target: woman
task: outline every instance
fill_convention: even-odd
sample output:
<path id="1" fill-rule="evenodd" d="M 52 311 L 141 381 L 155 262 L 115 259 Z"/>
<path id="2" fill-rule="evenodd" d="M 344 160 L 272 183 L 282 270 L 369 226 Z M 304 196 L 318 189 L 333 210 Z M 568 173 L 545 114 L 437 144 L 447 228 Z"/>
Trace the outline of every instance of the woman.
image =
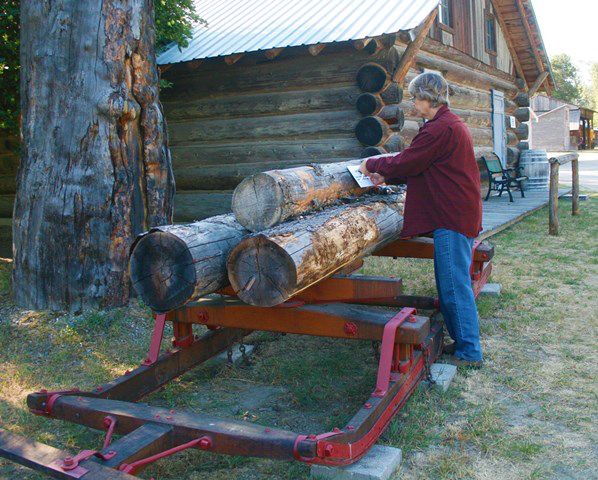
<path id="1" fill-rule="evenodd" d="M 364 160 L 360 167 L 361 172 L 370 177 L 375 184 L 388 183 L 392 184 L 407 183 L 407 190 L 402 237 L 410 237 L 432 233 L 434 238 L 434 262 L 436 283 L 442 312 L 447 330 L 454 343 L 445 347 L 445 352 L 452 355 L 451 361 L 457 365 L 480 367 L 483 361 L 480 343 L 478 316 L 469 273 L 472 257 L 473 242 L 482 229 L 482 211 L 480 174 L 475 157 L 471 135 L 462 120 L 448 109 L 448 85 L 441 75 L 433 73 L 425 73 L 416 77 L 409 85 L 409 92 L 414 100 L 416 110 L 426 121 L 409 147 L 400 153 L 374 156 Z"/>

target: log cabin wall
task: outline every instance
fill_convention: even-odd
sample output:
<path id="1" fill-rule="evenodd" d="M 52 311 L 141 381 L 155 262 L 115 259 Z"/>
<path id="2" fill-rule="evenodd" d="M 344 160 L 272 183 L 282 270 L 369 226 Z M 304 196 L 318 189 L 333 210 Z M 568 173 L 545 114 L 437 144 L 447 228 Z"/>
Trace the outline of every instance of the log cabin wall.
<path id="1" fill-rule="evenodd" d="M 361 66 L 372 61 L 385 62 L 388 49 L 395 39 L 391 36 L 385 40 L 386 48 L 372 54 L 367 49 L 357 50 L 349 42 L 329 45 L 315 57 L 304 47 L 287 48 L 273 60 L 269 60 L 260 52 L 245 54 L 236 64 L 228 65 L 220 59 L 208 60 L 196 67 L 180 63 L 164 73 L 163 78 L 173 82 L 173 87 L 163 91 L 161 96 L 167 120 L 177 189 L 175 212 L 175 221 L 188 221 L 230 211 L 230 200 L 234 187 L 246 176 L 262 171 L 320 162 L 335 162 L 358 158 L 363 148 L 353 131 L 361 116 L 354 105 L 361 92 L 356 83 L 356 74 Z"/>
<path id="2" fill-rule="evenodd" d="M 12 257 L 12 220 L 14 197 L 16 189 L 16 175 L 19 163 L 19 156 L 18 151 L 19 147 L 18 138 L 0 134 L 0 257 L 5 258 Z"/>

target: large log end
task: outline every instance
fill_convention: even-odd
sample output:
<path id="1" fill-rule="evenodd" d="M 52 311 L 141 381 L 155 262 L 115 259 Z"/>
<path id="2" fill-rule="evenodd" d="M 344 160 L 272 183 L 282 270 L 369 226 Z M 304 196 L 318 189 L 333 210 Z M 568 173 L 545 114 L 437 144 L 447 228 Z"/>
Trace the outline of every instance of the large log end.
<path id="1" fill-rule="evenodd" d="M 281 206 L 283 202 L 283 193 L 279 185 L 275 179 L 266 173 L 259 173 L 245 179 L 238 185 L 234 191 L 232 199 L 232 210 L 238 222 L 246 228 L 252 231 L 259 231 L 270 227 L 279 223 L 283 214 Z"/>
<path id="2" fill-rule="evenodd" d="M 157 312 L 165 312 L 184 304 L 194 291 L 196 280 L 196 273 L 194 268 L 192 255 L 184 241 L 170 233 L 159 231 L 154 231 L 147 234 L 137 241 L 132 252 L 129 266 L 131 282 L 136 292 L 148 306 Z"/>
<path id="3" fill-rule="evenodd" d="M 263 235 L 258 235 L 248 238 L 241 242 L 231 253 L 227 262 L 230 283 L 237 295 L 242 301 L 257 306 L 270 307 L 284 302 L 291 296 L 297 281 L 297 275 L 295 265 L 286 251 Z"/>

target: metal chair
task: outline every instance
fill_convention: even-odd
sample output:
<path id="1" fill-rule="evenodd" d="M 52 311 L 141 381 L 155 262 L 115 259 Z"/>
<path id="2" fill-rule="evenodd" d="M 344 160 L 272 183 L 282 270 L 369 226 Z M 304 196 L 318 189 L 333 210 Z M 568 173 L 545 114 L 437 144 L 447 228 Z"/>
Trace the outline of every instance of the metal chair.
<path id="1" fill-rule="evenodd" d="M 525 197 L 523 183 L 528 177 L 520 174 L 521 167 L 514 168 L 514 167 L 503 168 L 500 160 L 496 153 L 492 153 L 491 155 L 482 157 L 488 173 L 489 181 L 489 186 L 487 194 L 484 200 L 487 201 L 492 190 L 499 192 L 499 198 L 505 189 L 509 195 L 510 202 L 514 202 L 511 190 L 511 186 L 518 186 L 522 197 Z"/>

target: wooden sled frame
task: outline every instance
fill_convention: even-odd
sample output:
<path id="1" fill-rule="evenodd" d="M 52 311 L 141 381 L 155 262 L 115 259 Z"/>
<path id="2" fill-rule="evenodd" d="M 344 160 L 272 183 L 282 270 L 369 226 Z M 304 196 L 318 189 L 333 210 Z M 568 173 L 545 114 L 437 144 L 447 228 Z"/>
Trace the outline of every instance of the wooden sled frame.
<path id="1" fill-rule="evenodd" d="M 90 391 L 42 391 L 29 394 L 27 404 L 32 413 L 73 422 L 108 432 L 100 450 L 85 450 L 71 457 L 68 453 L 0 430 L 0 455 L 58 478 L 128 478 L 155 461 L 188 448 L 196 448 L 217 453 L 303 461 L 311 464 L 348 465 L 360 459 L 376 441 L 429 369 L 441 351 L 443 331 L 435 297 L 403 296 L 401 279 L 338 274 L 321 282 L 281 305 L 269 308 L 255 307 L 240 302 L 229 290 L 156 317 L 148 356 L 138 368 Z M 375 390 L 344 428 L 337 428 L 321 434 L 300 434 L 241 421 L 224 420 L 135 402 L 201 363 L 213 357 L 256 330 L 260 330 L 382 342 Z M 409 240 L 399 240 L 377 251 L 374 255 L 396 257 L 433 258 L 433 241 L 427 237 Z M 475 242 L 471 276 L 476 297 L 490 273 L 493 247 Z M 174 350 L 159 354 L 166 321 L 173 322 Z M 208 325 L 209 331 L 200 338 L 193 334 L 193 324 Z M 370 305 L 398 307 L 396 311 L 376 309 Z M 418 315 L 416 308 L 431 310 L 430 315 Z M 112 434 L 124 435 L 112 443 Z"/>

